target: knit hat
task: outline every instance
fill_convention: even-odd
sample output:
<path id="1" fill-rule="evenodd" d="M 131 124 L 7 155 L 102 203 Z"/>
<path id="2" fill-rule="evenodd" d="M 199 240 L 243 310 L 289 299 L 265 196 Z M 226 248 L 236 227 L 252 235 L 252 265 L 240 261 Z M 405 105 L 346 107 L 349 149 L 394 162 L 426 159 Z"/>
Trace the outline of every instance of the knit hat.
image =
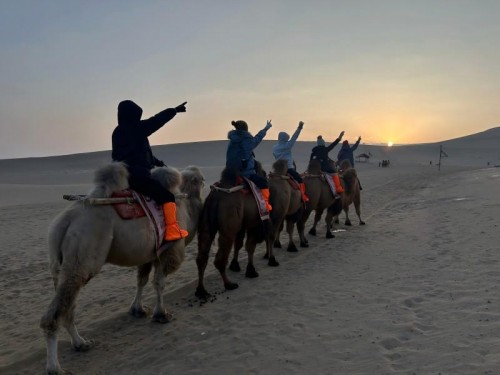
<path id="1" fill-rule="evenodd" d="M 321 135 L 320 134 L 317 138 L 317 145 L 320 146 L 325 146 L 325 142 Z"/>
<path id="2" fill-rule="evenodd" d="M 248 131 L 248 126 L 246 122 L 242 120 L 238 120 L 236 121 L 232 121 L 231 123 L 236 129 L 237 130 L 241 130 Z"/>

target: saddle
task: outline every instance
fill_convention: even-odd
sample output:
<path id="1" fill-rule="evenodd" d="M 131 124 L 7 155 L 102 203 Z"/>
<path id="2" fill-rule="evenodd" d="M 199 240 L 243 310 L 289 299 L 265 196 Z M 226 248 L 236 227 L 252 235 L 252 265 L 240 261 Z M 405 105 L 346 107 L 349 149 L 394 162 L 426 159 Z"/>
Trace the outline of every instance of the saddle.
<path id="1" fill-rule="evenodd" d="M 220 182 L 217 182 L 210 186 L 211 190 L 215 190 L 222 191 L 226 193 L 231 193 L 238 192 L 245 195 L 251 192 L 256 202 L 259 213 L 260 219 L 263 221 L 269 219 L 269 213 L 267 210 L 265 201 L 261 191 L 252 181 L 245 177 L 238 176 L 236 182 L 236 186 L 229 188 L 224 188 L 220 187 Z"/>

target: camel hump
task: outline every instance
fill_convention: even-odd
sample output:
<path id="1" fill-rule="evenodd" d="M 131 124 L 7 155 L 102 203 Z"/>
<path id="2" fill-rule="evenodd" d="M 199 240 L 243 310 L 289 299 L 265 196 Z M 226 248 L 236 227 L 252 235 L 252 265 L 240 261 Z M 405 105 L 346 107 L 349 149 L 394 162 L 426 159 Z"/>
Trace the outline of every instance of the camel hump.
<path id="1" fill-rule="evenodd" d="M 120 162 L 113 162 L 96 170 L 94 176 L 94 182 L 95 186 L 88 196 L 91 197 L 110 197 L 114 191 L 120 191 L 128 188 L 128 181 L 129 173 L 125 164 Z"/>
<path id="2" fill-rule="evenodd" d="M 179 188 L 181 184 L 182 180 L 182 176 L 179 170 L 175 168 L 170 166 L 160 167 L 153 169 L 151 174 L 153 179 L 157 180 L 163 186 L 168 190 L 174 194 L 179 192 Z"/>

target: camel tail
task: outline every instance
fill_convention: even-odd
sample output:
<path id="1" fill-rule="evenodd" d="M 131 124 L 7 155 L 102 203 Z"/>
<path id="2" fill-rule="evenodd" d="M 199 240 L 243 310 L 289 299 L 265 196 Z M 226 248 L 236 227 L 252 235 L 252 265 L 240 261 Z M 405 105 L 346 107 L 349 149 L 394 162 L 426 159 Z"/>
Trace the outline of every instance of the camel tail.
<path id="1" fill-rule="evenodd" d="M 208 241 L 212 242 L 215 236 L 219 229 L 218 216 L 218 212 L 219 208 L 218 201 L 215 196 L 215 192 L 211 191 L 205 200 L 200 216 L 199 220 L 198 231 L 198 241 Z"/>

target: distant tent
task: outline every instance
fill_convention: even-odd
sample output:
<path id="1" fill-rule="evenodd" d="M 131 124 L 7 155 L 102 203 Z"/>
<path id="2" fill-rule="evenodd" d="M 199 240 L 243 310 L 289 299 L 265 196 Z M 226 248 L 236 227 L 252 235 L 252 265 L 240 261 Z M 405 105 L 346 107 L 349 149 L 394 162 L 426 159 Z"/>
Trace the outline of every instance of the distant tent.
<path id="1" fill-rule="evenodd" d="M 363 153 L 356 156 L 356 161 L 359 162 L 369 162 L 370 156 L 369 154 Z"/>

